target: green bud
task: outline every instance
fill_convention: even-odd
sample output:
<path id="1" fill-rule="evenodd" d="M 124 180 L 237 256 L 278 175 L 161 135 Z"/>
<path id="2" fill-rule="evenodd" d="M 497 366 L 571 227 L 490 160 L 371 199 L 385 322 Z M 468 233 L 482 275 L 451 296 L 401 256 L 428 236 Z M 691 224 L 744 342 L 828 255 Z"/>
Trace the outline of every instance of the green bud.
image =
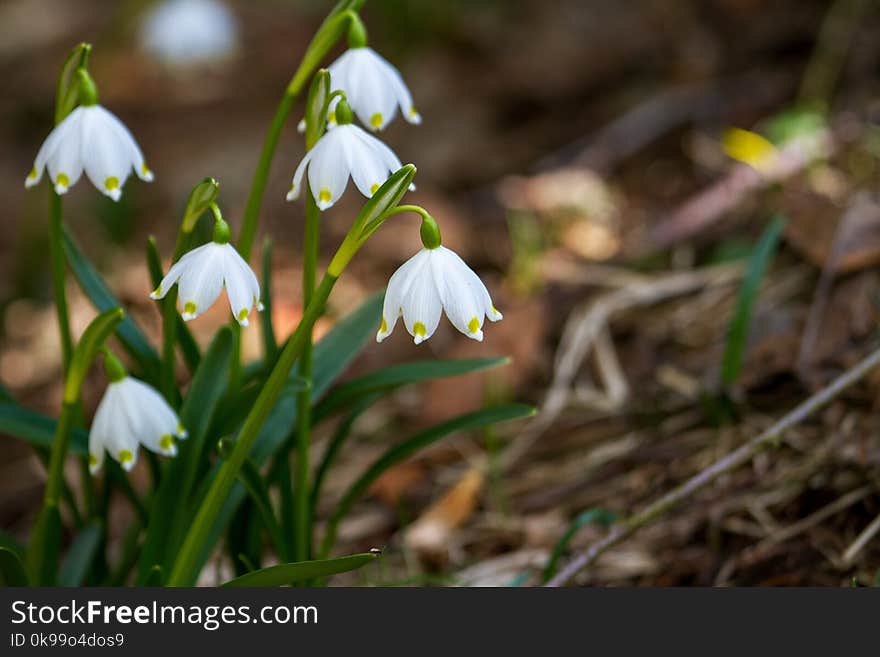
<path id="1" fill-rule="evenodd" d="M 331 89 L 330 72 L 326 69 L 321 69 L 315 75 L 310 87 L 306 103 L 305 120 L 306 124 L 305 139 L 307 149 L 311 149 L 325 131 Z"/>
<path id="2" fill-rule="evenodd" d="M 55 124 L 59 123 L 75 108 L 77 101 L 77 93 L 79 82 L 75 75 L 75 71 L 80 68 L 86 68 L 89 54 L 91 50 L 91 44 L 83 42 L 74 47 L 69 54 L 59 74 L 56 91 Z"/>
<path id="3" fill-rule="evenodd" d="M 227 244 L 230 240 L 230 229 L 228 224 L 220 215 L 218 210 L 215 214 L 215 223 L 213 233 L 213 242 L 220 244 Z"/>
<path id="4" fill-rule="evenodd" d="M 349 104 L 343 96 L 337 104 L 334 110 L 337 124 L 340 125 L 351 124 L 353 119 L 353 114 Z"/>
<path id="5" fill-rule="evenodd" d="M 361 48 L 367 46 L 367 33 L 364 24 L 356 13 L 352 12 L 348 30 L 348 44 L 349 48 Z"/>
<path id="6" fill-rule="evenodd" d="M 92 106 L 98 103 L 98 90 L 93 80 L 88 72 L 83 66 L 76 70 L 77 92 L 77 97 L 80 105 L 85 106 Z"/>
<path id="7" fill-rule="evenodd" d="M 431 215 L 423 215 L 420 231 L 420 234 L 423 245 L 428 249 L 437 249 L 441 244 L 441 236 L 438 224 Z"/>
<path id="8" fill-rule="evenodd" d="M 219 184 L 214 178 L 205 178 L 194 187 L 189 197 L 183 216 L 181 224 L 181 230 L 185 233 L 191 233 L 193 230 L 198 219 L 215 201 L 219 191 Z"/>
<path id="9" fill-rule="evenodd" d="M 122 363 L 109 349 L 105 349 L 104 354 L 104 368 L 105 374 L 110 382 L 114 383 L 121 380 L 127 376 L 127 371 Z"/>

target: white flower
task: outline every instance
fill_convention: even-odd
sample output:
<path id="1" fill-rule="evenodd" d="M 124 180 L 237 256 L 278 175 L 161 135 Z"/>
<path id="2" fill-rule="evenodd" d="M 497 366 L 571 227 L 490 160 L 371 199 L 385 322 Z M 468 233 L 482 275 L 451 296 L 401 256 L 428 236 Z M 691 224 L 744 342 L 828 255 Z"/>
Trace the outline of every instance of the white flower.
<path id="1" fill-rule="evenodd" d="M 364 125 L 375 131 L 384 129 L 393 119 L 399 107 L 404 118 L 411 124 L 421 124 L 421 117 L 414 107 L 412 97 L 398 70 L 370 47 L 350 48 L 328 67 L 331 83 L 331 91 L 342 90 L 353 111 Z M 337 95 L 330 103 L 328 115 L 328 128 L 336 127 L 335 108 L 340 99 Z M 298 129 L 302 132 L 305 128 L 304 120 L 299 123 Z"/>
<path id="2" fill-rule="evenodd" d="M 148 168 L 140 149 L 129 131 L 117 117 L 100 105 L 78 106 L 60 123 L 50 133 L 39 150 L 33 167 L 25 182 L 25 186 L 29 188 L 39 183 L 46 167 L 57 194 L 63 194 L 78 181 L 84 169 L 88 177 L 99 191 L 115 200 L 121 198 L 121 189 L 132 170 L 143 180 L 149 182 L 153 180 L 153 174 Z"/>
<path id="3" fill-rule="evenodd" d="M 140 37 L 143 49 L 169 65 L 184 66 L 199 64 L 221 59 L 236 51 L 238 40 L 238 28 L 235 17 L 224 4 L 213 0 L 167 0 L 157 6 L 148 16 L 142 26 Z"/>
<path id="4" fill-rule="evenodd" d="M 484 316 L 495 322 L 502 319 L 502 315 L 494 306 L 486 288 L 480 279 L 456 253 L 440 245 L 433 249 L 424 248 L 400 267 L 392 276 L 388 284 L 384 300 L 381 326 L 376 338 L 379 343 L 391 334 L 399 316 L 403 316 L 405 326 L 417 345 L 431 337 L 439 323 L 441 311 L 445 311 L 448 318 L 457 329 L 472 339 L 482 341 Z"/>
<path id="5" fill-rule="evenodd" d="M 345 190 L 350 176 L 363 196 L 370 197 L 384 183 L 390 174 L 401 168 L 401 162 L 388 146 L 359 127 L 351 124 L 344 124 L 324 134 L 310 151 L 306 153 L 295 172 L 287 200 L 294 200 L 299 196 L 303 175 L 307 166 L 309 186 L 319 209 L 324 210 L 332 206 L 341 196 Z"/>
<path id="6" fill-rule="evenodd" d="M 163 298 L 174 284 L 178 282 L 180 303 L 183 309 L 182 318 L 188 321 L 198 316 L 212 305 L 219 295 L 222 287 L 226 287 L 232 313 L 241 326 L 249 325 L 248 316 L 252 307 L 262 310 L 264 306 L 260 302 L 260 288 L 256 276 L 232 245 L 228 243 L 209 242 L 187 253 L 173 265 L 158 287 L 149 295 L 154 299 Z"/>
<path id="7" fill-rule="evenodd" d="M 130 470 L 136 463 L 139 444 L 162 455 L 174 456 L 177 452 L 174 438 L 187 438 L 187 433 L 181 425 L 177 416 L 161 395 L 149 385 L 129 376 L 124 377 L 109 384 L 97 409 L 89 435 L 89 467 L 93 474 L 103 465 L 105 449 L 125 470 Z"/>

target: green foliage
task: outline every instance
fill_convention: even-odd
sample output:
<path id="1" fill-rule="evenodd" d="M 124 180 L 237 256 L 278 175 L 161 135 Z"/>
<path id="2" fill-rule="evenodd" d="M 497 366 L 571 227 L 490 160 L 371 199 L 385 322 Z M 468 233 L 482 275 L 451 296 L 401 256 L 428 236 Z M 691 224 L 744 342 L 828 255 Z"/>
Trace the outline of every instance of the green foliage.
<path id="1" fill-rule="evenodd" d="M 61 586 L 73 587 L 82 585 L 99 548 L 100 544 L 102 531 L 99 525 L 93 523 L 81 530 L 71 545 L 63 561 L 59 572 L 57 584 Z"/>
<path id="2" fill-rule="evenodd" d="M 762 235 L 749 260 L 747 272 L 741 286 L 734 315 L 728 330 L 728 336 L 722 364 L 722 381 L 725 386 L 731 386 L 738 378 L 747 341 L 753 310 L 764 274 L 775 253 L 777 244 L 785 224 L 784 217 L 775 216 Z"/>
<path id="3" fill-rule="evenodd" d="M 7 587 L 21 587 L 29 585 L 29 579 L 22 563 L 18 555 L 12 550 L 6 547 L 0 547 L 0 586 Z"/>
<path id="4" fill-rule="evenodd" d="M 352 555 L 330 559 L 299 562 L 282 564 L 262 569 L 246 574 L 224 583 L 221 587 L 261 587 L 289 585 L 291 582 L 329 576 L 358 569 L 377 559 L 380 553 L 378 551 Z"/>
<path id="5" fill-rule="evenodd" d="M 578 515 L 572 522 L 566 531 L 557 542 L 545 567 L 542 576 L 544 582 L 549 581 L 556 573 L 559 561 L 565 552 L 569 544 L 580 529 L 589 524 L 596 523 L 606 528 L 612 524 L 617 517 L 616 513 L 603 509 L 590 509 Z"/>

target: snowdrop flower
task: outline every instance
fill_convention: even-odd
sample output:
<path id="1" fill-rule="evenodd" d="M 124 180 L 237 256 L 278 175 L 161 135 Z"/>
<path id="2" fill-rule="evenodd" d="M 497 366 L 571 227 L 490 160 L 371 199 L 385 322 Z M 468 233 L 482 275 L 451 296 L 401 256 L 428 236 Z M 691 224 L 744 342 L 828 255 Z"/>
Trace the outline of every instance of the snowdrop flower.
<path id="1" fill-rule="evenodd" d="M 110 382 L 98 406 L 89 435 L 89 468 L 94 475 L 103 465 L 105 450 L 127 471 L 132 469 L 136 463 L 139 444 L 157 453 L 174 457 L 177 452 L 175 438 L 185 439 L 188 435 L 174 411 L 155 389 L 139 380 L 127 375 L 121 363 L 109 353 L 105 358 L 105 368 Z"/>
<path id="2" fill-rule="evenodd" d="M 414 107 L 411 94 L 398 70 L 369 46 L 362 46 L 349 49 L 328 67 L 331 78 L 332 91 L 341 90 L 346 94 L 346 98 L 352 109 L 362 123 L 375 131 L 381 131 L 393 120 L 399 106 L 402 116 L 411 124 L 421 124 L 421 117 Z M 338 97 L 330 104 L 329 124 L 335 123 L 334 111 L 338 101 Z"/>
<path id="3" fill-rule="evenodd" d="M 381 325 L 376 337 L 378 342 L 383 341 L 393 330 L 398 318 L 402 315 L 406 330 L 413 336 L 415 344 L 419 344 L 432 336 L 436 329 L 443 311 L 458 330 L 474 340 L 483 341 L 482 327 L 486 316 L 493 322 L 502 319 L 502 315 L 494 306 L 486 287 L 474 271 L 454 252 L 438 244 L 435 248 L 424 248 L 400 267 L 389 280 L 384 300 Z"/>
<path id="4" fill-rule="evenodd" d="M 238 43 L 238 27 L 234 15 L 224 4 L 213 0 L 167 0 L 157 6 L 144 21 L 140 34 L 141 45 L 144 49 L 168 65 L 186 66 L 200 64 L 220 59 L 234 52 Z"/>
<path id="5" fill-rule="evenodd" d="M 98 190 L 117 202 L 121 196 L 121 189 L 133 169 L 139 178 L 148 182 L 153 181 L 153 175 L 147 166 L 141 151 L 131 133 L 117 117 L 98 104 L 80 105 L 54 128 L 44 142 L 38 153 L 33 167 L 25 182 L 27 189 L 40 183 L 44 168 L 48 168 L 49 176 L 58 194 L 63 194 L 78 181 L 84 171 Z"/>
<path id="6" fill-rule="evenodd" d="M 336 110 L 339 127 L 325 133 L 304 157 L 295 171 L 291 187 L 286 197 L 288 201 L 298 198 L 304 173 L 308 166 L 308 181 L 311 192 L 319 209 L 325 210 L 333 205 L 342 195 L 351 176 L 359 191 L 368 198 L 374 194 L 390 175 L 403 165 L 393 151 L 381 141 L 351 123 L 351 111 L 345 101 L 340 101 Z"/>
<path id="7" fill-rule="evenodd" d="M 157 288 L 149 296 L 154 299 L 163 298 L 174 284 L 178 283 L 178 298 L 183 309 L 182 318 L 187 321 L 196 318 L 211 306 L 220 294 L 221 288 L 225 286 L 233 315 L 241 326 L 249 326 L 248 316 L 254 306 L 259 312 L 264 308 L 260 300 L 260 288 L 256 276 L 234 247 L 229 242 L 229 228 L 223 223 L 217 222 L 214 240 L 187 253 L 172 266 Z"/>

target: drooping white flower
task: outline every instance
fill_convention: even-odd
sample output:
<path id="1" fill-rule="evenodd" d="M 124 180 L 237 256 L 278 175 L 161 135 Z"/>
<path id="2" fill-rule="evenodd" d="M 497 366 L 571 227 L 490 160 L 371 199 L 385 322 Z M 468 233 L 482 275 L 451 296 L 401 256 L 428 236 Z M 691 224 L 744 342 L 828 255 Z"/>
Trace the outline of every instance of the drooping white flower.
<path id="1" fill-rule="evenodd" d="M 392 150 L 381 141 L 357 126 L 347 123 L 325 133 L 312 149 L 308 151 L 296 169 L 287 197 L 288 201 L 298 198 L 301 189 L 304 172 L 308 166 L 308 183 L 317 206 L 322 210 L 329 208 L 341 197 L 351 177 L 359 191 L 368 198 L 386 181 L 390 174 L 401 168 L 401 162 Z"/>
<path id="2" fill-rule="evenodd" d="M 117 117 L 98 104 L 77 107 L 60 123 L 50 133 L 39 150 L 33 167 L 25 182 L 25 186 L 29 188 L 39 183 L 46 167 L 57 194 L 63 194 L 78 181 L 84 171 L 98 190 L 117 202 L 121 196 L 121 189 L 133 169 L 140 179 L 149 182 L 153 180 L 153 175 L 147 166 L 142 153 L 131 133 Z"/>
<path id="3" fill-rule="evenodd" d="M 392 275 L 387 287 L 384 300 L 381 326 L 376 338 L 379 343 L 391 334 L 401 314 L 406 328 L 417 345 L 432 336 L 438 326 L 442 310 L 459 331 L 480 342 L 483 338 L 482 326 L 486 317 L 494 322 L 502 319 L 502 315 L 494 306 L 486 287 L 474 271 L 453 251 L 442 246 L 431 249 L 424 248 L 406 262 Z"/>
<path id="4" fill-rule="evenodd" d="M 187 253 L 172 266 L 157 288 L 149 295 L 154 299 L 163 298 L 174 284 L 178 283 L 178 298 L 183 309 L 182 318 L 188 321 L 200 315 L 211 306 L 220 294 L 221 289 L 225 286 L 233 315 L 240 325 L 245 326 L 249 324 L 248 316 L 252 308 L 263 309 L 260 299 L 260 288 L 255 274 L 231 244 L 225 243 L 209 242 Z"/>
<path id="5" fill-rule="evenodd" d="M 180 423 L 176 414 L 160 394 L 150 386 L 130 376 L 124 376 L 109 384 L 95 414 L 89 435 L 89 470 L 94 474 L 103 464 L 105 451 L 127 471 L 136 465 L 139 444 L 162 455 L 174 456 L 177 452 L 175 437 L 182 439 L 187 438 L 187 433 Z"/>
<path id="6" fill-rule="evenodd" d="M 349 48 L 328 67 L 332 91 L 343 91 L 353 111 L 364 125 L 375 131 L 381 131 L 393 120 L 399 107 L 403 117 L 411 124 L 421 124 L 421 116 L 414 107 L 411 94 L 398 70 L 369 46 Z M 329 105 L 327 128 L 336 128 L 335 108 L 340 99 L 336 95 Z M 298 129 L 304 132 L 305 124 L 304 120 L 299 123 Z"/>
<path id="7" fill-rule="evenodd" d="M 167 0 L 158 5 L 145 19 L 140 32 L 141 44 L 146 51 L 168 65 L 177 66 L 197 65 L 221 59 L 233 53 L 238 45 L 238 25 L 235 17 L 226 5 L 215 0 Z"/>

